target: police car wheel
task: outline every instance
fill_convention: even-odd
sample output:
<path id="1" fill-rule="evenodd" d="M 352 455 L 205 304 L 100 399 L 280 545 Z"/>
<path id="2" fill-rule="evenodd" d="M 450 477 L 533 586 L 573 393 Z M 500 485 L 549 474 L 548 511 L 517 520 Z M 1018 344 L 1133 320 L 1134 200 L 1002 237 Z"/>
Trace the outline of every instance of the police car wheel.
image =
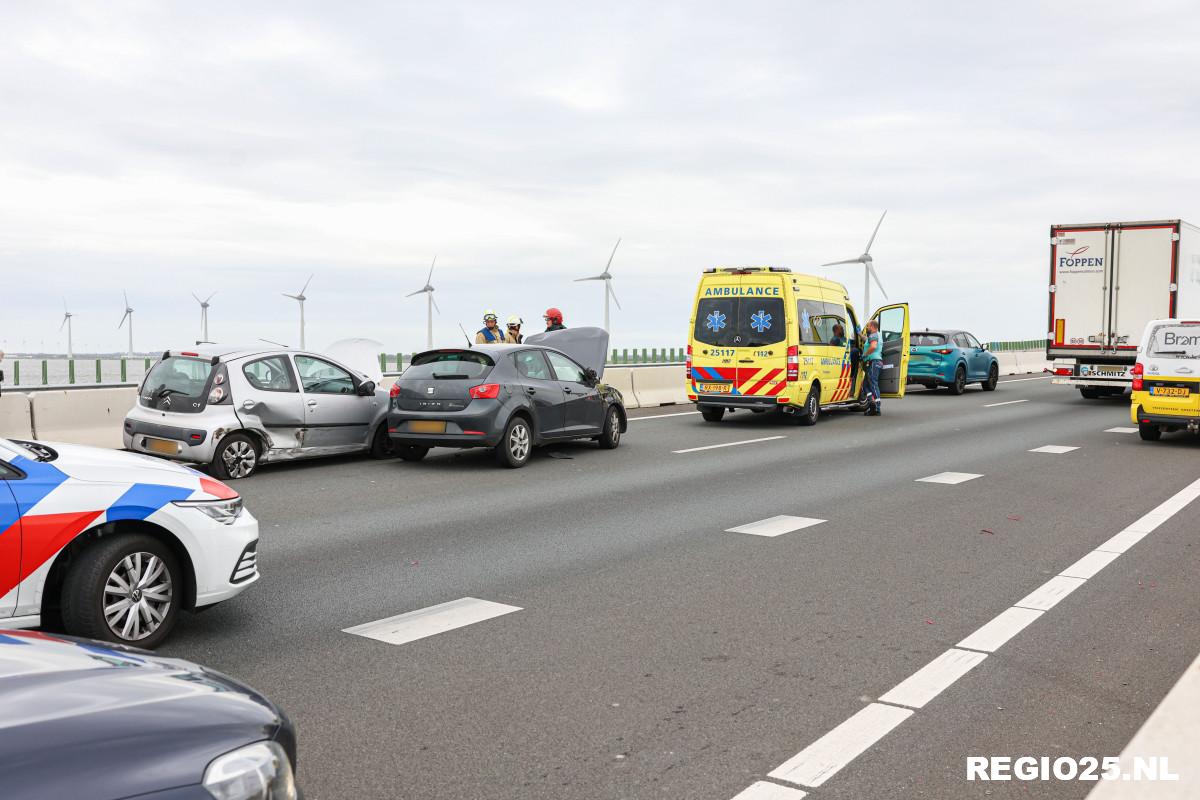
<path id="1" fill-rule="evenodd" d="M 725 409 L 721 407 L 701 407 L 700 410 L 702 417 L 706 422 L 720 422 L 724 415 Z"/>
<path id="2" fill-rule="evenodd" d="M 430 448 L 421 446 L 409 445 L 397 445 L 395 450 L 400 459 L 409 462 L 417 462 L 423 459 L 428 453 Z"/>
<path id="3" fill-rule="evenodd" d="M 617 408 L 611 408 L 607 414 L 605 424 L 601 435 L 598 439 L 601 449 L 614 449 L 619 446 L 621 437 L 620 416 Z"/>
<path id="4" fill-rule="evenodd" d="M 514 417 L 507 425 L 504 434 L 495 449 L 497 459 L 501 466 L 512 468 L 519 468 L 525 465 L 528 461 L 532 451 L 532 434 L 528 423 L 523 417 Z"/>
<path id="5" fill-rule="evenodd" d="M 69 634 L 153 649 L 166 638 L 174 624 L 179 609 L 184 578 L 174 554 L 162 540 L 148 534 L 125 534 L 102 538 L 78 555 L 73 562 L 65 578 L 61 603 L 64 626 Z"/>
<path id="6" fill-rule="evenodd" d="M 247 434 L 235 433 L 227 436 L 218 445 L 211 464 L 211 470 L 215 477 L 224 480 L 238 479 L 248 477 L 256 470 L 258 462 L 258 450 L 254 442 Z"/>
<path id="7" fill-rule="evenodd" d="M 990 368 L 987 380 L 981 384 L 983 391 L 994 391 L 998 383 L 998 366 L 994 363 Z"/>
<path id="8" fill-rule="evenodd" d="M 966 370 L 961 364 L 956 370 L 954 381 L 949 387 L 952 394 L 956 395 L 960 395 L 964 393 L 966 385 Z"/>
<path id="9" fill-rule="evenodd" d="M 810 389 L 803 408 L 799 413 L 795 415 L 797 424 L 804 426 L 811 426 L 816 424 L 819 418 L 820 410 L 818 396 L 818 388 L 814 386 Z"/>
<path id="10" fill-rule="evenodd" d="M 1147 441 L 1157 441 L 1161 438 L 1162 430 L 1160 426 L 1146 423 L 1139 423 L 1139 435 L 1142 440 Z"/>

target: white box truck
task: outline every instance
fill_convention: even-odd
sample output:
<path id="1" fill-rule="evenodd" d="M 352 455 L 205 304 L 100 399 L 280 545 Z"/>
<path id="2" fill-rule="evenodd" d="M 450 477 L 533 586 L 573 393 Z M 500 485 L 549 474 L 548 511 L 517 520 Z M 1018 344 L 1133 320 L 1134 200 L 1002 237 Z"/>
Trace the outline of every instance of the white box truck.
<path id="1" fill-rule="evenodd" d="M 1165 318 L 1200 318 L 1200 228 L 1179 220 L 1052 225 L 1051 238 L 1047 359 L 1052 362 L 1053 383 L 1077 387 L 1085 399 L 1123 393 L 1132 381 L 1129 370 L 1135 362 L 1140 337 L 1150 320 Z"/>

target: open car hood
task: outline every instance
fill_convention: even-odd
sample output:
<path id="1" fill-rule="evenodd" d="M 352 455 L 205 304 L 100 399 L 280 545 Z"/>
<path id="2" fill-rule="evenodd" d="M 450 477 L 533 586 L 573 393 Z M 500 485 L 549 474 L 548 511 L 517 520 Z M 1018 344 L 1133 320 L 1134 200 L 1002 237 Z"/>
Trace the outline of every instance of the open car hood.
<path id="1" fill-rule="evenodd" d="M 383 386 L 383 376 L 379 356 L 384 350 L 384 345 L 377 341 L 364 338 L 349 338 L 334 342 L 321 352 L 365 375 L 378 386 Z"/>
<path id="2" fill-rule="evenodd" d="M 598 327 L 579 327 L 556 331 L 537 333 L 525 337 L 524 342 L 554 348 L 566 354 L 583 366 L 594 370 L 598 378 L 603 378 L 604 370 L 607 358 L 609 338 L 608 332 Z"/>

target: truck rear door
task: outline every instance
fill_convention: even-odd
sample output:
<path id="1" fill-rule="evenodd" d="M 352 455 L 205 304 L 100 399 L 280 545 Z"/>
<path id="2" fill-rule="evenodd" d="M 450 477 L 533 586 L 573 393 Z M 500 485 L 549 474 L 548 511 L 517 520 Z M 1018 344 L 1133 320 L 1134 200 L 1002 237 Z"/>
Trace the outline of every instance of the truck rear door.
<path id="1" fill-rule="evenodd" d="M 1108 289 L 1111 264 L 1111 232 L 1107 226 L 1052 229 L 1051 249 L 1049 357 L 1082 355 L 1107 347 L 1110 299 Z"/>
<path id="2" fill-rule="evenodd" d="M 1150 321 L 1172 317 L 1177 284 L 1177 252 L 1178 228 L 1175 223 L 1152 223 L 1143 225 L 1122 226 L 1114 231 L 1113 287 L 1107 345 L 1131 353 L 1137 350 L 1140 335 Z"/>

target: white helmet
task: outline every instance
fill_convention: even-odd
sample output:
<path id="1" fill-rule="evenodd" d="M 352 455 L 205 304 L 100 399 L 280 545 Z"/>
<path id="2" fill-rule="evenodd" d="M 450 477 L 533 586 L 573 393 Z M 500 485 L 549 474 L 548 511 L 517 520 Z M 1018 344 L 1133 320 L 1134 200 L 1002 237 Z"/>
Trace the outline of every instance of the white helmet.
<path id="1" fill-rule="evenodd" d="M 507 326 L 521 326 L 523 323 L 523 319 L 516 315 L 510 315 L 507 320 Z"/>

